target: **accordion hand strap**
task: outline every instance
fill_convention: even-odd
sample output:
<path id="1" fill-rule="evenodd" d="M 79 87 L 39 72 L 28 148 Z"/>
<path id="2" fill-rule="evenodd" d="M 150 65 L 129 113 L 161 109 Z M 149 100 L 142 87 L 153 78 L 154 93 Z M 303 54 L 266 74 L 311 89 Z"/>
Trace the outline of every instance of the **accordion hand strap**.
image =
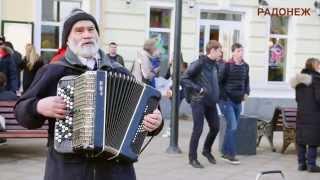
<path id="1" fill-rule="evenodd" d="M 139 153 L 139 155 L 143 152 L 150 143 L 151 141 L 154 137 L 155 136 L 151 136 L 151 137 L 148 141 L 141 149 Z"/>

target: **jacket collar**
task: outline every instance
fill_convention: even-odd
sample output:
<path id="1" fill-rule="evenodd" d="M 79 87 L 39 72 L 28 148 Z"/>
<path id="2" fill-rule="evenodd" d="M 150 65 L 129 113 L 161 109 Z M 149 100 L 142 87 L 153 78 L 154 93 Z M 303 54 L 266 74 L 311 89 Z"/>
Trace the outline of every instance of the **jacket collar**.
<path id="1" fill-rule="evenodd" d="M 202 55 L 204 56 L 200 56 L 200 60 L 201 59 L 205 62 L 209 63 L 210 64 L 216 64 L 217 62 L 217 60 L 212 60 L 206 55 Z"/>
<path id="2" fill-rule="evenodd" d="M 299 84 L 303 84 L 307 86 L 311 85 L 312 81 L 312 76 L 306 73 L 298 73 L 300 74 L 296 74 L 292 79 L 291 77 L 290 84 L 292 88 L 296 88 Z"/>
<path id="3" fill-rule="evenodd" d="M 228 62 L 232 64 L 236 64 L 235 60 L 232 58 L 234 57 L 230 58 Z M 240 66 L 241 65 L 245 63 L 245 62 L 242 58 Z"/>

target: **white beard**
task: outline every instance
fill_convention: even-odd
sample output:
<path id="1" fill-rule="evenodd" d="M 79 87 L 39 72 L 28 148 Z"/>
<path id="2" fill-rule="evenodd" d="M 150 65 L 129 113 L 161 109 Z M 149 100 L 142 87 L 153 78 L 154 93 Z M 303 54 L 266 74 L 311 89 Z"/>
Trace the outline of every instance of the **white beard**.
<path id="1" fill-rule="evenodd" d="M 69 40 L 68 42 L 68 46 L 71 50 L 73 52 L 78 56 L 85 58 L 89 58 L 95 56 L 97 53 L 99 49 L 98 42 L 94 40 L 93 42 L 94 43 L 90 45 L 80 46 L 80 43 L 77 44 L 75 41 Z"/>

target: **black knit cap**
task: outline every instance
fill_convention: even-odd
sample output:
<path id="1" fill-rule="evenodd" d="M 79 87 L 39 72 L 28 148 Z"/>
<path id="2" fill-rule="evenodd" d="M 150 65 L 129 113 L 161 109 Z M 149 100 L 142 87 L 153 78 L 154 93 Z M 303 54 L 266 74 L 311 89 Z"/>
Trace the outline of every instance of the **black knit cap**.
<path id="1" fill-rule="evenodd" d="M 63 48 L 67 47 L 67 43 L 68 37 L 74 24 L 79 21 L 84 20 L 88 20 L 92 22 L 94 24 L 97 31 L 99 34 L 99 30 L 98 25 L 94 17 L 91 15 L 80 9 L 73 9 L 71 13 L 66 19 L 64 22 L 63 26 L 62 39 L 62 48 Z"/>

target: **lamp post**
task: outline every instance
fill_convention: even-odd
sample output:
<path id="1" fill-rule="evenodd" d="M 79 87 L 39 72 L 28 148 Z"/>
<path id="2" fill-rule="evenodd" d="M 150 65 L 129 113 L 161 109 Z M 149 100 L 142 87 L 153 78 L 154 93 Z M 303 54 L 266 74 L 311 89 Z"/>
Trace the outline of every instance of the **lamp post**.
<path id="1" fill-rule="evenodd" d="M 179 127 L 178 129 L 179 120 L 178 122 L 179 114 L 179 97 L 180 75 L 180 65 L 181 43 L 181 30 L 182 8 L 182 0 L 176 0 L 175 7 L 176 11 L 175 12 L 175 21 L 174 42 L 174 51 L 173 72 L 172 76 L 173 80 L 173 89 L 172 87 L 173 92 L 172 103 L 170 127 L 171 127 L 170 132 L 171 136 L 170 137 L 170 144 L 167 150 L 167 153 L 175 154 L 177 153 L 181 153 L 181 151 L 179 147 L 178 146 L 178 133 Z"/>

